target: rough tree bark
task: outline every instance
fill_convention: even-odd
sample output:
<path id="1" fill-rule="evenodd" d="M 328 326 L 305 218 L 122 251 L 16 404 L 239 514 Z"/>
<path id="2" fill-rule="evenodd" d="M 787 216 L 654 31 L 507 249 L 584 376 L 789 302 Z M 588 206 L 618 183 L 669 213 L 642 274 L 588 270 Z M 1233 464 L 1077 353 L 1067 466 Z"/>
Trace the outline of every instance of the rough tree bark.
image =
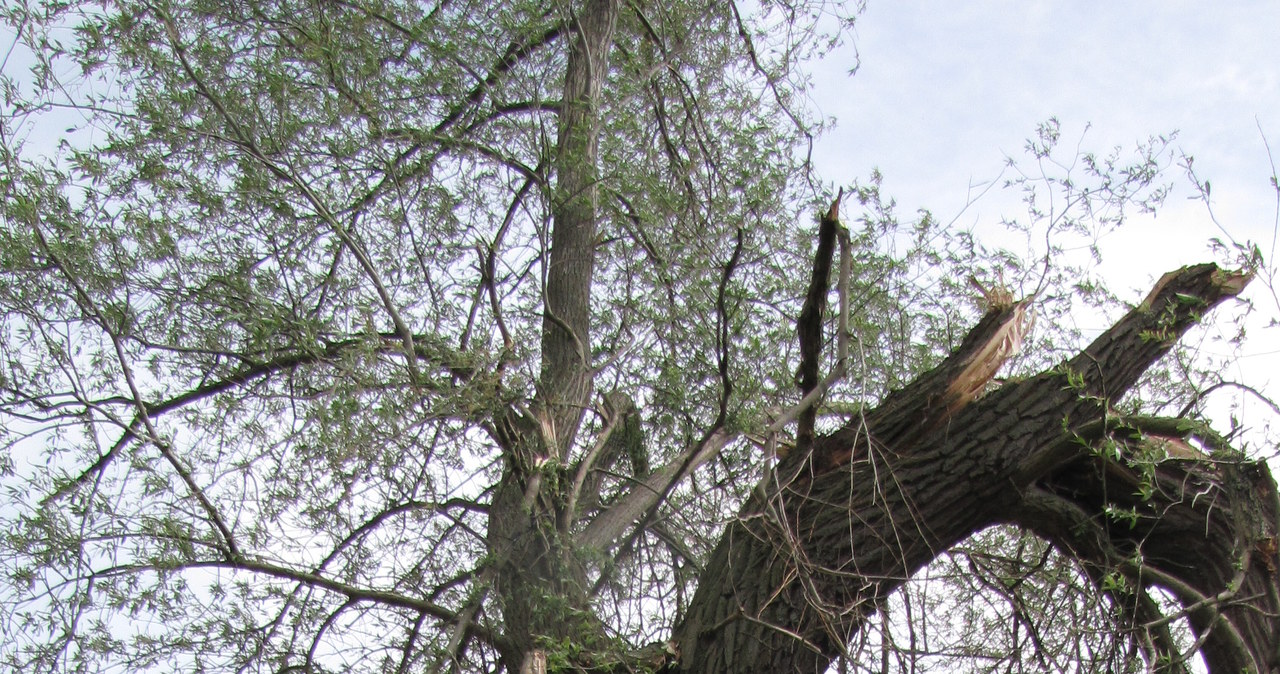
<path id="1" fill-rule="evenodd" d="M 728 527 L 706 568 L 684 622 L 674 631 L 680 659 L 670 669 L 688 672 L 823 672 L 880 604 L 915 571 L 970 534 L 1000 522 L 1020 522 L 1096 568 L 1129 576 L 1137 599 L 1152 585 L 1167 589 L 1183 603 L 1203 641 L 1205 657 L 1213 672 L 1280 672 L 1280 595 L 1276 572 L 1277 488 L 1264 467 L 1236 457 L 1173 459 L 1157 464 L 1154 495 L 1144 501 L 1116 485 L 1138 479 L 1122 453 L 1117 461 L 1096 450 L 1123 430 L 1122 448 L 1192 435 L 1189 430 L 1148 434 L 1140 426 L 1120 424 L 1110 408 L 1204 311 L 1243 289 L 1249 277 L 1202 264 L 1167 274 L 1145 301 L 1073 359 L 1054 369 L 979 395 L 1022 331 L 1028 306 L 1023 302 L 992 308 L 948 360 L 836 432 L 816 439 L 811 453 L 787 457 Z M 1134 507 L 1139 512 L 1139 527 L 1108 526 L 1103 508 Z M 1173 664 L 1181 659 L 1152 623 L 1151 653 Z M 1134 616 L 1153 623 L 1148 600 Z"/>
<path id="2" fill-rule="evenodd" d="M 758 137 L 776 154 L 809 133 L 787 106 L 803 29 L 788 36 L 781 61 L 757 48 L 736 2 L 666 8 L 650 1 L 567 0 L 522 4 L 498 23 L 537 18 L 529 35 L 512 25 L 465 40 L 433 38 L 472 31 L 484 3 L 438 3 L 407 27 L 383 8 L 312 2 L 296 25 L 267 11 L 216 13 L 214 3 L 125 5 L 75 14 L 11 12 L 40 55 L 119 73 L 122 97 L 93 90 L 68 98 L 104 136 L 101 165 L 63 153 L 49 166 L 28 166 L 8 147 L 4 228 L 14 251 L 1 281 L 24 291 L 5 297 L 13 374 L 24 367 L 27 344 L 63 353 L 35 357 L 20 386 L 6 379 L 2 412 L 50 431 L 49 466 L 25 486 L 57 490 L 13 521 L 39 524 L 3 548 L 17 594 L 62 616 L 0 620 L 6 633 L 36 623 L 35 662 L 55 639 L 50 669 L 76 668 L 116 625 L 81 610 L 128 593 L 123 622 L 175 616 L 191 622 L 152 644 L 152 623 L 143 623 L 120 662 L 191 662 L 242 635 L 254 647 L 242 666 L 312 671 L 314 652 L 372 635 L 364 626 L 408 620 L 410 632 L 369 646 L 364 657 L 402 642 L 402 671 L 445 642 L 436 667 L 485 666 L 496 649 L 504 671 L 824 672 L 892 591 L 949 547 L 992 524 L 1019 525 L 1057 546 L 1108 594 L 1157 671 L 1188 672 L 1157 590 L 1180 602 L 1212 674 L 1280 674 L 1280 500 L 1269 472 L 1184 420 L 1124 417 L 1111 407 L 1202 313 L 1242 290 L 1249 277 L 1202 264 L 1167 274 L 1144 302 L 1073 359 L 1037 376 L 994 386 L 991 379 L 1026 331 L 1031 304 L 987 296 L 995 304 L 945 362 L 831 434 L 817 435 L 813 406 L 796 406 L 773 430 L 796 422 L 798 441 L 727 525 L 669 642 L 628 653 L 593 610 L 587 558 L 628 547 L 680 482 L 741 436 L 729 417 L 731 394 L 728 288 L 750 223 L 722 221 L 738 238 L 720 274 L 715 310 L 720 416 L 699 438 L 650 467 L 638 401 L 617 390 L 602 396 L 595 438 L 580 430 L 593 400 L 592 286 L 597 256 L 602 92 L 612 71 L 624 87 L 651 89 L 655 111 L 636 126 L 615 123 L 650 95 L 627 93 L 606 119 L 627 143 L 650 142 L 632 132 L 656 124 L 677 190 L 652 192 L 661 213 L 673 197 L 728 199 L 779 190 L 757 219 L 766 221 L 788 198 L 794 167 L 771 156 L 743 166 L 766 177 L 742 183 L 722 169 Z M 479 374 L 490 355 L 471 341 L 482 289 L 491 294 L 495 324 L 509 347 L 494 272 L 500 229 L 489 249 L 459 348 L 441 346 L 455 331 L 433 329 L 459 315 L 448 303 L 467 276 L 401 305 L 401 298 L 459 264 L 453 253 L 408 274 L 393 264 L 420 214 L 464 213 L 505 195 L 494 172 L 521 177 L 510 212 L 535 188 L 549 197 L 537 382 Z M 439 502 L 427 478 L 456 470 L 407 428 L 434 426 L 441 443 L 474 444 L 476 416 L 499 445 L 503 472 L 490 493 Z M 821 378 L 824 314 L 835 243 L 847 246 L 833 206 L 822 221 L 818 256 L 800 323 L 800 393 L 818 399 L 840 371 Z M 430 551 L 373 532 L 385 523 L 482 509 L 489 497 L 484 559 L 472 571 L 472 521 L 452 521 L 467 537 L 429 533 Z M 315 522 L 313 546 L 334 543 L 317 567 L 312 553 L 281 561 L 282 522 Z M 189 569 L 202 584 L 224 571 L 238 589 L 221 618 L 177 576 Z M 751 100 L 713 100 L 748 90 L 710 85 L 724 70 L 771 89 L 767 115 L 745 115 Z M 448 163 L 476 163 L 440 196 L 408 197 Z M 320 460 L 334 464 L 306 489 L 257 484 Z M 482 130 L 516 111 L 540 124 L 555 107 L 555 148 L 520 125 Z M 117 442 L 64 484 L 62 470 L 119 423 Z M 166 436 L 198 440 L 225 420 L 226 443 L 179 457 Z M 476 81 L 468 92 L 440 92 L 401 112 L 414 81 L 449 90 L 465 77 Z M 372 32 L 356 45 L 342 39 L 373 22 L 404 36 L 399 56 Z M 75 16 L 90 18 L 74 51 L 45 43 Z M 352 376 L 400 358 L 407 363 L 408 380 Z M 379 334 L 360 288 L 373 290 L 395 330 Z M 562 100 L 545 104 L 547 64 L 564 64 Z M 670 72 L 685 117 L 667 111 L 660 71 Z M 732 123 L 753 127 L 719 150 L 711 136 Z M 279 396 L 300 397 L 278 428 L 269 428 Z M 603 499 L 601 470 L 626 455 L 631 474 L 617 470 Z M 485 72 L 470 60 L 517 36 Z M 173 364 L 139 388 L 132 367 Z M 395 549 L 414 559 L 384 567 L 370 552 Z M 170 434 L 151 420 L 181 411 L 191 415 Z M 136 96 L 156 95 L 139 119 L 125 118 Z M 679 272 L 702 289 L 703 260 Z M 192 644 L 208 624 L 220 627 L 221 640 Z M 474 177 L 485 198 L 471 200 L 457 191 Z M 518 299 L 531 294 L 520 274 L 506 284 Z M 376 397 L 350 427 L 338 417 Z M 474 660 L 459 659 L 471 638 L 484 642 Z M 93 182 L 82 204 L 62 193 Z M 691 124 L 687 140 L 671 141 L 675 123 Z M 438 63 L 454 74 L 414 79 Z M 14 110 L 49 107 L 43 93 Z M 651 169 L 606 176 L 612 186 Z M 259 613 L 278 606 L 275 622 L 264 628 Z M 199 309 L 175 326 L 174 307 Z M 372 426 L 402 409 L 405 423 Z M 424 134 L 413 129 L 437 113 L 443 116 Z M 433 623 L 450 627 L 449 637 L 424 633 Z M 366 332 L 343 334 L 364 313 Z M 360 94 L 340 80 L 371 80 Z M 363 103 L 393 94 L 386 110 Z M 521 145 L 509 158 L 491 144 Z M 469 240 L 484 222 L 456 229 Z M 100 506 L 115 492 L 130 504 Z M 49 372 L 65 367 L 66 389 Z M 785 115 L 796 132 L 772 127 Z M 51 88 L 61 111 L 66 88 Z M 716 206 L 707 213 L 756 212 Z"/>
<path id="3" fill-rule="evenodd" d="M 543 422 L 561 455 L 570 447 L 591 394 L 590 288 L 593 276 L 597 227 L 599 112 L 602 88 L 609 71 L 609 55 L 620 7 L 619 0 L 590 0 L 581 14 L 571 18 L 571 29 L 576 35 L 569 53 L 559 123 L 555 163 L 556 181 L 553 203 L 553 228 L 546 272 L 542 350 L 540 401 L 548 410 Z"/>

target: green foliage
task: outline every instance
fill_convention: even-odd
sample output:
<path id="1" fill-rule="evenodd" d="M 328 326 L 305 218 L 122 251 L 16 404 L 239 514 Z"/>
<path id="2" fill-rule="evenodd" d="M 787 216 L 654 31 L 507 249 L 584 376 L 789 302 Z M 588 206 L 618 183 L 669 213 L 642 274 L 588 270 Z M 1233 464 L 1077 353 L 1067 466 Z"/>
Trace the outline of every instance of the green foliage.
<path id="1" fill-rule="evenodd" d="M 3 521 L 17 527 L 5 545 L 6 597 L 39 597 L 5 618 L 2 661 L 14 668 L 203 667 L 222 669 L 309 666 L 378 669 L 397 658 L 377 645 L 408 640 L 406 665 L 421 669 L 449 642 L 449 622 L 409 631 L 404 610 L 353 600 L 341 586 L 392 592 L 456 611 L 476 595 L 465 580 L 486 558 L 484 509 L 501 464 L 491 432 L 504 412 L 535 394 L 557 117 L 575 10 L 568 2 L 225 3 L 14 4 L 3 12 L 31 72 L 5 69 L 0 210 L 0 406 L 15 461 L 6 489 L 17 496 Z M 820 126 L 793 104 L 804 85 L 797 65 L 816 43 L 817 20 L 766 10 L 745 19 L 762 51 L 748 58 L 732 11 L 719 2 L 630 3 L 622 14 L 601 110 L 599 231 L 592 307 L 597 390 L 622 390 L 640 403 L 644 428 L 625 428 L 633 472 L 647 472 L 692 442 L 719 413 L 716 314 L 718 282 L 739 228 L 745 230 L 743 259 L 726 287 L 733 427 L 759 430 L 770 410 L 794 400 L 788 359 L 808 243 L 794 225 L 818 196 L 802 152 Z M 670 526 L 701 555 L 707 534 L 690 535 L 739 497 L 731 490 L 696 509 L 678 492 L 669 507 L 689 514 Z M 672 577 L 625 563 L 624 602 Z M 634 614 L 615 626 L 629 636 L 665 629 L 662 619 Z M 49 148 L 41 131 L 74 110 L 73 128 Z M 606 504 L 631 483 L 615 472 L 604 477 L 601 498 Z M 274 575 L 242 567 L 225 532 L 248 561 L 287 570 Z M 743 480 L 759 455 L 738 445 Z M 602 422 L 590 413 L 579 458 Z M 569 475 L 547 465 L 544 477 L 564 488 Z M 308 573 L 340 584 L 326 589 L 307 583 Z M 396 320 L 414 332 L 410 357 Z M 867 306 L 892 312 L 892 298 L 876 298 Z M 339 654 L 349 644 L 364 645 L 352 661 Z"/>
<path id="2" fill-rule="evenodd" d="M 463 671 L 491 671 L 501 648 L 502 613 L 493 598 L 487 514 L 504 461 L 499 440 L 512 411 L 527 410 L 537 394 L 560 95 L 579 2 L 506 2 L 124 2 L 95 5 L 55 2 L 6 5 L 2 14 L 30 71 L 0 75 L 0 426 L 3 541 L 0 545 L 0 664 L 16 670 L 428 671 L 456 657 Z M 829 205 L 832 190 L 811 173 L 808 155 L 824 124 L 805 109 L 805 62 L 840 41 L 861 3 L 763 3 L 740 21 L 728 2 L 624 2 L 603 91 L 590 345 L 596 392 L 621 391 L 639 408 L 617 431 L 621 453 L 591 475 L 604 508 L 701 439 L 723 411 L 725 428 L 757 439 L 796 400 L 794 326 L 814 250 L 808 215 Z M 1041 292 L 1042 327 L 1084 302 L 1109 305 L 1104 286 L 1079 267 L 1047 264 L 1072 237 L 1088 239 L 1161 202 L 1169 138 L 1152 138 L 1132 155 L 1082 156 L 1075 175 L 1019 173 L 1006 181 L 1028 211 L 1005 224 L 1048 250 L 989 249 L 922 210 L 904 219 L 876 172 L 854 187 L 841 212 L 851 237 L 850 338 L 858 353 L 827 400 L 857 412 L 933 365 L 956 344 L 978 311 L 965 277 L 1010 279 L 1019 293 Z M 610 637 L 593 642 L 545 641 L 553 666 L 577 665 L 668 636 L 726 517 L 747 497 L 769 458 L 744 439 L 671 491 L 659 512 L 610 559 L 574 549 Z M 589 409 L 571 456 L 536 466 L 550 493 L 565 493 L 607 422 L 603 409 Z M 1029 371 L 1074 347 L 1072 332 L 1046 326 L 1020 368 Z M 554 593 L 542 598 L 548 615 L 596 634 L 595 619 Z M 1050 119 L 1027 148 L 1036 161 L 1056 158 L 1062 125 Z M 722 411 L 721 354 L 733 389 Z M 743 251 L 719 295 L 740 232 Z M 1083 381 L 1063 368 L 1068 388 Z"/>

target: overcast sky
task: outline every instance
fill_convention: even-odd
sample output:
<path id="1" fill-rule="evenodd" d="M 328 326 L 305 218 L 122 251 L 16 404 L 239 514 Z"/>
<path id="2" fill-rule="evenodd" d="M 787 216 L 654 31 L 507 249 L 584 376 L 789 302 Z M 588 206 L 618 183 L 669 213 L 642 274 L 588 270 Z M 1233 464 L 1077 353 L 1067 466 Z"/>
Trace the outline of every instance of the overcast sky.
<path id="1" fill-rule="evenodd" d="M 1194 157 L 1197 174 L 1211 181 L 1214 211 L 1232 238 L 1257 242 L 1265 253 L 1272 251 L 1277 201 L 1263 131 L 1280 162 L 1280 1 L 1067 1 L 992 0 L 975 2 L 870 0 L 850 43 L 819 65 L 813 96 L 821 113 L 838 118 L 838 128 L 820 141 L 815 153 L 821 177 L 846 185 L 879 167 L 905 215 L 923 206 L 947 223 L 963 208 L 971 184 L 998 176 L 1006 156 L 1018 157 L 1037 124 L 1054 115 L 1062 122 L 1063 142 L 1073 144 L 1084 134 L 1083 149 L 1099 152 L 1177 130 L 1176 148 Z M 1100 270 L 1120 295 L 1138 301 L 1158 275 L 1185 264 L 1214 260 L 1207 246 L 1209 238 L 1223 235 L 1183 183 L 1156 221 L 1140 220 L 1102 240 L 1106 263 Z M 1239 366 L 1241 377 L 1279 393 L 1280 368 L 1280 330 L 1254 329 Z M 1005 205 L 991 199 L 965 212 L 956 224 L 993 232 Z M 1257 281 L 1248 293 L 1257 299 L 1262 319 L 1280 318 L 1280 309 Z M 861 67 L 852 79 L 844 74 L 859 58 Z M 1216 316 L 1225 322 L 1231 309 L 1227 304 Z"/>
<path id="2" fill-rule="evenodd" d="M 1255 240 L 1269 250 L 1275 219 L 1275 193 L 1267 181 L 1271 172 L 1259 125 L 1280 153 L 1280 2 L 1088 1 L 943 1 L 895 2 L 870 0 L 851 44 L 821 64 L 814 94 L 819 111 L 839 119 L 838 130 L 826 137 L 816 153 L 823 177 L 847 183 L 879 166 L 889 188 L 905 207 L 927 207 L 946 222 L 964 204 L 969 183 L 997 176 L 1006 155 L 1018 157 L 1037 124 L 1054 115 L 1062 122 L 1064 143 L 1076 141 L 1090 124 L 1084 147 L 1098 152 L 1178 129 L 1177 147 L 1196 158 L 1196 171 L 1213 183 L 1214 208 L 1233 236 Z M 1204 242 L 1219 231 L 1204 217 L 1199 228 L 1179 224 L 1177 246 L 1187 257 L 1151 261 L 1160 271 L 1206 257 Z M 854 46 L 862 63 L 855 77 L 842 75 L 855 62 Z M 1176 209 L 1181 215 L 1204 214 L 1198 208 Z"/>

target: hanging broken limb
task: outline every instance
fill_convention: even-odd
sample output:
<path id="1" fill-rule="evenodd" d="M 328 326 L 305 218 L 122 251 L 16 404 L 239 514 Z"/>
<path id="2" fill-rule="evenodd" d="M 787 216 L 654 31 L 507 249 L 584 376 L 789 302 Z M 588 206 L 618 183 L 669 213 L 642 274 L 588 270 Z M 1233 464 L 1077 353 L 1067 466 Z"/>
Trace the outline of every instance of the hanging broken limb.
<path id="1" fill-rule="evenodd" d="M 820 219 L 816 251 L 805 301 L 796 328 L 801 360 L 797 374 L 797 378 L 802 400 L 800 405 L 796 438 L 796 454 L 806 453 L 813 442 L 817 410 L 817 399 L 823 392 L 818 390 L 820 381 L 820 364 L 823 341 L 823 327 L 830 284 L 830 274 L 838 231 L 841 227 L 839 221 L 839 206 L 843 192 L 842 188 L 828 210 Z"/>

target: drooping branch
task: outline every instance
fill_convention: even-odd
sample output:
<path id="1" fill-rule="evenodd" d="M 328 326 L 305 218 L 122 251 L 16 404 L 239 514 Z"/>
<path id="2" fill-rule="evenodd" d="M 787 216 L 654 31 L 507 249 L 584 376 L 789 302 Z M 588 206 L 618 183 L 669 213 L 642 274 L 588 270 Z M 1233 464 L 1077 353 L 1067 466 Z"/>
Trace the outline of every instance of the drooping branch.
<path id="1" fill-rule="evenodd" d="M 1161 674 L 1184 674 L 1190 671 L 1186 661 L 1179 657 L 1176 643 L 1167 624 L 1158 622 L 1163 616 L 1159 603 L 1142 587 L 1120 587 L 1107 575 L 1124 567 L 1124 557 L 1107 538 L 1091 512 L 1071 502 L 1036 487 L 1023 492 L 1023 500 L 1013 523 L 1022 526 L 1053 543 L 1060 551 L 1077 561 L 1085 575 L 1108 597 L 1121 614 L 1123 628 L 1129 630 L 1129 637 L 1142 648 L 1148 661 L 1157 664 L 1153 669 Z"/>
<path id="2" fill-rule="evenodd" d="M 154 419 L 166 414 L 275 376 L 306 366 L 339 360 L 350 354 L 370 350 L 387 355 L 403 355 L 398 343 L 399 335 L 394 333 L 381 333 L 374 336 L 379 340 L 370 346 L 369 339 L 352 337 L 310 345 L 263 360 L 244 359 L 246 364 L 218 378 L 207 375 L 199 386 L 166 399 L 154 402 L 139 401 L 140 411 L 126 424 L 122 423 L 122 433 L 109 449 L 90 465 L 44 500 L 46 504 L 58 500 L 86 483 L 104 470 L 130 442 L 138 438 L 142 428 L 142 414 Z M 477 374 L 461 354 L 436 343 L 432 335 L 420 334 L 415 337 L 416 358 L 454 376 L 467 379 Z M 136 403 L 130 398 L 116 397 L 97 401 L 97 405 L 118 404 L 132 406 Z"/>
<path id="3" fill-rule="evenodd" d="M 557 21 L 526 41 L 513 41 L 490 67 L 488 73 L 458 102 L 451 106 L 441 119 L 431 128 L 429 136 L 445 140 L 451 128 L 470 111 L 475 110 L 488 94 L 509 72 L 538 51 L 553 44 L 564 34 L 565 22 Z M 409 161 L 424 149 L 432 145 L 428 140 L 418 140 L 395 156 L 382 178 L 369 190 L 352 204 L 351 211 L 362 211 L 379 197 L 396 186 L 407 183 L 431 169 L 441 154 L 437 152 L 410 166 Z"/>
<path id="4" fill-rule="evenodd" d="M 1193 424 L 1175 419 L 1132 419 L 1086 446 L 1097 447 L 1042 478 L 1028 493 L 1015 521 L 1048 539 L 1098 573 L 1124 577 L 1128 591 L 1139 601 L 1153 585 L 1177 598 L 1198 637 L 1199 650 L 1211 672 L 1280 672 L 1280 578 L 1276 542 L 1280 527 L 1280 506 L 1275 485 L 1264 464 L 1247 461 L 1232 449 L 1220 448 L 1207 455 L 1190 443 L 1206 442 Z M 1180 615 L 1148 617 L 1144 627 L 1160 631 Z M 1172 662 L 1184 661 L 1190 653 L 1162 652 Z"/>
<path id="5" fill-rule="evenodd" d="M 291 165 L 279 161 L 262 149 L 249 128 L 223 102 L 223 95 L 215 90 L 199 73 L 188 57 L 188 50 L 173 19 L 163 9 L 155 8 L 157 15 L 163 25 L 171 48 L 185 75 L 201 98 L 206 100 L 226 127 L 230 135 L 224 140 L 228 145 L 252 160 L 295 192 L 328 226 L 345 248 L 351 251 L 361 269 L 372 284 L 379 300 L 404 344 L 405 364 L 415 385 L 419 377 L 414 334 L 404 317 L 383 276 L 354 230 L 361 212 L 353 212 L 346 223 L 340 221 L 338 214 L 325 197 L 319 192 Z"/>

